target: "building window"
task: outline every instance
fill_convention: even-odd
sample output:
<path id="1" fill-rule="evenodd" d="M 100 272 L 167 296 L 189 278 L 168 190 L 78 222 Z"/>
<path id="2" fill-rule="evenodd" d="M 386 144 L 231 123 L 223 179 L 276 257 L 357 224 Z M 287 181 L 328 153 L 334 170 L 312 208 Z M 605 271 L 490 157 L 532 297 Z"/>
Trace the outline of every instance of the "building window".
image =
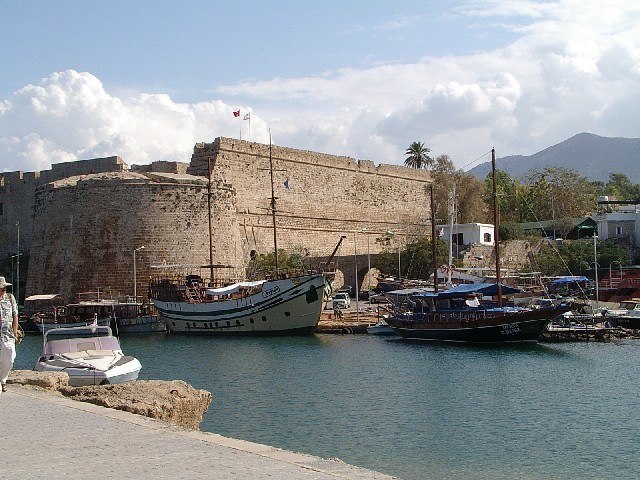
<path id="1" fill-rule="evenodd" d="M 618 237 L 619 236 L 623 234 L 623 230 L 622 226 L 616 226 L 615 229 L 615 233 Z M 0 209 L 0 213 L 1 215 L 1 211 Z"/>
<path id="2" fill-rule="evenodd" d="M 484 242 L 487 243 L 491 243 L 492 239 L 492 237 L 491 233 L 486 232 L 485 234 L 484 232 Z"/>
<path id="3" fill-rule="evenodd" d="M 0 215 L 3 215 L 3 203 L 0 202 Z"/>

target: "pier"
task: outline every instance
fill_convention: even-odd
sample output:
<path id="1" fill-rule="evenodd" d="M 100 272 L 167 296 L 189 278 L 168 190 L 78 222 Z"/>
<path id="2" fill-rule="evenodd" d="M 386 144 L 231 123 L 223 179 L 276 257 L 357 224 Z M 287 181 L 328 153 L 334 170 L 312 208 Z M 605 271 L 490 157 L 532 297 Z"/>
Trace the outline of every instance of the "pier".
<path id="1" fill-rule="evenodd" d="M 336 316 L 333 310 L 324 310 L 322 313 L 316 329 L 316 333 L 347 334 L 366 334 L 368 326 L 376 324 L 381 318 L 381 314 L 375 308 L 362 309 L 357 314 L 353 308 L 341 310 L 341 316 Z"/>
<path id="2" fill-rule="evenodd" d="M 166 423 L 119 410 L 114 410 L 10 383 L 8 391 L 0 395 L 0 407 L 4 413 L 2 436 L 4 440 L 4 478 L 46 478 L 50 480 L 84 479 L 95 477 L 106 479 L 136 478 L 142 480 L 173 478 L 206 479 L 250 479 L 267 478 L 323 480 L 347 479 L 360 480 L 390 480 L 394 477 L 346 464 L 338 460 L 328 460 L 306 454 L 290 452 L 269 446 L 172 426 Z"/>

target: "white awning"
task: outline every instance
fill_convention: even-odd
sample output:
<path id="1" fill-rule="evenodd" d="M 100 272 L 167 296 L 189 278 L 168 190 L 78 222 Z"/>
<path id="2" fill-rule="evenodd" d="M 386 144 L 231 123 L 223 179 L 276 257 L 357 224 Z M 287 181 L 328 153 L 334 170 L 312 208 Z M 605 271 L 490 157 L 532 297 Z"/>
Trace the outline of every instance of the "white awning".
<path id="1" fill-rule="evenodd" d="M 51 300 L 61 295 L 59 294 L 39 294 L 37 295 L 32 295 L 26 298 L 25 297 L 25 301 L 49 300 Z"/>
<path id="2" fill-rule="evenodd" d="M 265 280 L 258 280 L 260 281 L 248 282 L 239 282 L 228 286 L 217 288 L 210 288 L 205 291 L 209 295 L 213 295 L 230 294 L 236 292 L 241 288 L 246 287 L 253 287 L 261 285 L 267 281 Z"/>

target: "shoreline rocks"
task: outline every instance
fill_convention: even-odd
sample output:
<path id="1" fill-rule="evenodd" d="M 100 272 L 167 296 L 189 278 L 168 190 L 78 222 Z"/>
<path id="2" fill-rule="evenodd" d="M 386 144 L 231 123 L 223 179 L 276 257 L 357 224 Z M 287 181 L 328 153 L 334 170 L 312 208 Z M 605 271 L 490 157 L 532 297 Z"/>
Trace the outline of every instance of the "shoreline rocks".
<path id="1" fill-rule="evenodd" d="M 198 430 L 204 414 L 210 405 L 212 397 L 211 392 L 196 389 L 183 381 L 141 380 L 119 384 L 73 387 L 68 385 L 68 374 L 60 372 L 38 372 L 26 370 L 15 370 L 9 374 L 8 384 L 18 384 L 44 390 L 76 400 L 125 411 L 160 420 L 181 427 Z"/>

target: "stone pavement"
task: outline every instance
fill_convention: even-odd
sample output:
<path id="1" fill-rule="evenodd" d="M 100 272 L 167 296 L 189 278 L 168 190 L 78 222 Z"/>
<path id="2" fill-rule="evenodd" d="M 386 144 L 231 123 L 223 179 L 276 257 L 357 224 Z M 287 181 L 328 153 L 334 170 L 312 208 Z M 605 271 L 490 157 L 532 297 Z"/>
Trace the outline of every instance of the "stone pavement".
<path id="1" fill-rule="evenodd" d="M 130 413 L 76 401 L 53 394 L 10 383 L 7 393 L 0 394 L 2 461 L 0 479 L 45 478 L 49 480 L 66 480 L 96 478 L 101 480 L 134 478 L 138 480 L 174 479 L 307 479 L 311 480 L 360 479 L 388 480 L 394 478 L 340 462 L 287 451 L 264 445 L 229 438 L 214 434 L 183 429 Z"/>

